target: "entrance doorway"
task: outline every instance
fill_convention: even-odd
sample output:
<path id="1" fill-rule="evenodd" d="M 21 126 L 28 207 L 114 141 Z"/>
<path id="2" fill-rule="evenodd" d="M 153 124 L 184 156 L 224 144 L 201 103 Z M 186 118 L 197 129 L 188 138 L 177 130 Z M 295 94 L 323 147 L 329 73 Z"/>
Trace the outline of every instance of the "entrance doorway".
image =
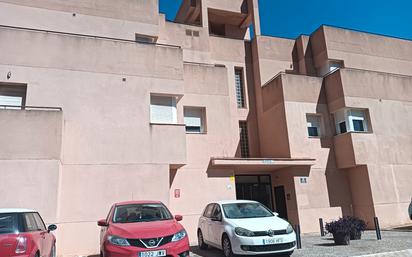
<path id="1" fill-rule="evenodd" d="M 275 194 L 275 198 L 276 212 L 280 215 L 278 216 L 282 218 L 288 220 L 287 207 L 286 203 L 285 190 L 284 186 L 278 186 L 274 188 Z"/>
<path id="2" fill-rule="evenodd" d="M 251 200 L 259 202 L 266 206 L 273 211 L 272 188 L 270 175 L 240 175 L 235 177 L 236 187 L 236 195 L 237 199 L 242 200 Z"/>

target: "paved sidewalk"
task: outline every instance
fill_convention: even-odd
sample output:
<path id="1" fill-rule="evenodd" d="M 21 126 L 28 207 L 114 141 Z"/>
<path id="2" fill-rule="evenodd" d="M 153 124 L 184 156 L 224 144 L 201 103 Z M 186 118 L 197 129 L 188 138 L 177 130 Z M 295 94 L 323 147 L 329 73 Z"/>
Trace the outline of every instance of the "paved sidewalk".
<path id="1" fill-rule="evenodd" d="M 370 255 L 356 256 L 359 257 L 412 257 L 412 248 L 411 250 L 399 251 L 387 253 L 372 254 Z"/>
<path id="2" fill-rule="evenodd" d="M 296 250 L 292 257 L 373 257 L 412 257 L 412 231 L 382 231 L 382 240 L 380 241 L 376 240 L 376 235 L 374 231 L 367 231 L 362 235 L 362 240 L 352 241 L 349 246 L 335 246 L 331 236 L 321 238 L 317 235 L 306 235 L 302 237 L 302 249 Z M 193 248 L 191 257 L 224 257 L 220 250 L 213 249 L 202 251 L 197 248 Z"/>

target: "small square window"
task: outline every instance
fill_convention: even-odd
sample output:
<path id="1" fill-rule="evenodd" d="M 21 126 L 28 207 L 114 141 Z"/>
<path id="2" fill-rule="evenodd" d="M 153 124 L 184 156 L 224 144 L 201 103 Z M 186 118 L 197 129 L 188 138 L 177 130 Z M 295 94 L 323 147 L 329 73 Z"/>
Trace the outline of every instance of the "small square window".
<path id="1" fill-rule="evenodd" d="M 340 133 L 346 133 L 347 132 L 346 123 L 347 122 L 341 122 L 340 121 L 339 126 Z"/>
<path id="2" fill-rule="evenodd" d="M 363 120 L 352 120 L 353 124 L 353 127 L 354 131 L 361 132 L 365 131 L 364 127 Z"/>
<path id="3" fill-rule="evenodd" d="M 151 123 L 172 124 L 176 124 L 177 122 L 177 118 L 176 97 L 174 96 L 161 96 L 151 95 L 150 112 L 151 119 Z"/>
<path id="4" fill-rule="evenodd" d="M 308 132 L 309 136 L 313 137 L 317 137 L 319 136 L 319 132 L 317 127 L 308 127 Z"/>
<path id="5" fill-rule="evenodd" d="M 321 116 L 316 114 L 308 114 L 306 115 L 307 121 L 307 128 L 309 137 L 320 137 L 321 135 Z"/>
<path id="6" fill-rule="evenodd" d="M 184 107 L 184 120 L 186 127 L 186 132 L 189 133 L 204 133 L 206 132 L 205 119 L 205 108 L 199 107 Z"/>

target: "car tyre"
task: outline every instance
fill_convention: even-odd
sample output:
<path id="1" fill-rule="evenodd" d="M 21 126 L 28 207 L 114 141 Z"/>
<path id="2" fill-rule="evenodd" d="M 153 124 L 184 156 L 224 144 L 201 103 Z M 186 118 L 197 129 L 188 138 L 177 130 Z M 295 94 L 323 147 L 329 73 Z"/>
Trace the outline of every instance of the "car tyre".
<path id="1" fill-rule="evenodd" d="M 204 238 L 201 230 L 199 228 L 198 233 L 198 245 L 201 250 L 205 250 L 208 249 L 208 245 L 204 242 Z"/>
<path id="2" fill-rule="evenodd" d="M 56 257 L 56 248 L 55 244 L 53 244 L 50 255 L 50 257 Z"/>
<path id="3" fill-rule="evenodd" d="M 222 246 L 223 252 L 225 257 L 235 257 L 235 255 L 233 253 L 231 243 L 229 238 L 225 233 L 222 238 Z"/>

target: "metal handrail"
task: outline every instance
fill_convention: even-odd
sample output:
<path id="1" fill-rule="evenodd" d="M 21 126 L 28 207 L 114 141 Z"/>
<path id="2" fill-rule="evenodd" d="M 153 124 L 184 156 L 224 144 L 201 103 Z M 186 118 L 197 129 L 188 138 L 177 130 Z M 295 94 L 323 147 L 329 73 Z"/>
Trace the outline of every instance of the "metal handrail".
<path id="1" fill-rule="evenodd" d="M 60 107 L 53 107 L 35 106 L 27 106 L 9 105 L 0 105 L 0 109 L 12 109 L 29 110 L 43 110 L 58 111 L 62 111 L 62 108 Z"/>

